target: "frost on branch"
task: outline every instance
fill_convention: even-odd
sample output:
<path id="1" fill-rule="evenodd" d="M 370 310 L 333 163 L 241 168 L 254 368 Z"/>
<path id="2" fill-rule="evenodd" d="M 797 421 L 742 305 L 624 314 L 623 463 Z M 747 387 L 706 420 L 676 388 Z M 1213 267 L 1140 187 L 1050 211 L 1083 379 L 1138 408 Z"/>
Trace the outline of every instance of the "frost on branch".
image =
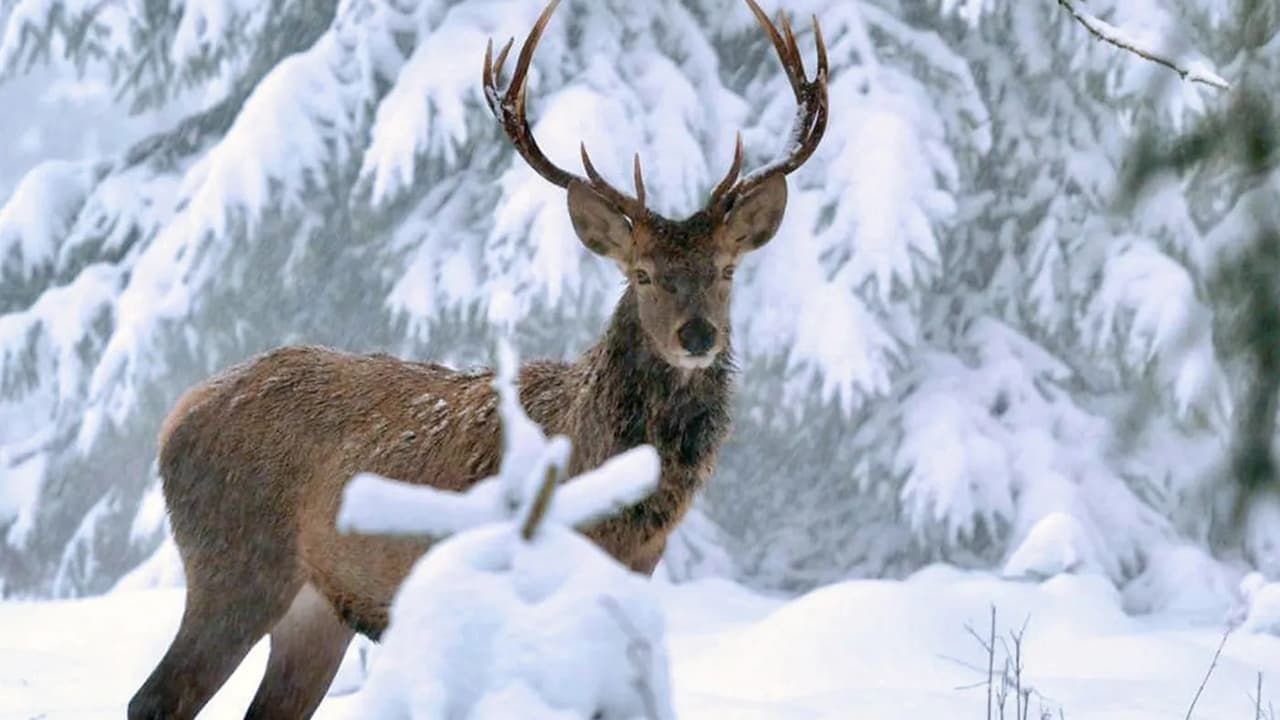
<path id="1" fill-rule="evenodd" d="M 1118 237 L 1103 267 L 1102 281 L 1089 309 L 1087 335 L 1096 350 L 1110 350 L 1116 353 L 1125 367 L 1137 369 L 1154 368 L 1161 382 L 1167 387 L 1179 414 L 1185 416 L 1194 411 L 1219 421 L 1225 412 L 1221 405 L 1226 394 L 1223 375 L 1213 351 L 1213 314 L 1198 297 L 1192 278 L 1184 267 L 1160 251 L 1152 242 Z"/>
<path id="2" fill-rule="evenodd" d="M 338 526 L 347 531 L 445 536 L 415 566 L 392 603 L 390 624 L 366 686 L 368 716 L 442 720 L 456 717 L 558 719 L 605 718 L 659 720 L 673 717 L 661 611 L 647 579 L 624 568 L 573 529 L 637 502 L 655 489 L 660 465 L 653 448 L 640 446 L 555 489 L 568 461 L 569 443 L 562 435 L 548 439 L 521 409 L 515 384 L 515 354 L 502 343 L 495 385 L 503 424 L 504 454 L 500 472 L 462 495 L 361 475 L 347 487 Z"/>
<path id="3" fill-rule="evenodd" d="M 1078 22 L 1097 38 L 1145 59 L 1171 69 L 1188 82 L 1198 82 L 1224 90 L 1230 90 L 1230 83 L 1219 76 L 1215 71 L 1202 61 L 1182 61 L 1137 39 L 1127 32 L 1088 13 L 1078 9 L 1073 0 L 1058 0 L 1059 4 Z"/>

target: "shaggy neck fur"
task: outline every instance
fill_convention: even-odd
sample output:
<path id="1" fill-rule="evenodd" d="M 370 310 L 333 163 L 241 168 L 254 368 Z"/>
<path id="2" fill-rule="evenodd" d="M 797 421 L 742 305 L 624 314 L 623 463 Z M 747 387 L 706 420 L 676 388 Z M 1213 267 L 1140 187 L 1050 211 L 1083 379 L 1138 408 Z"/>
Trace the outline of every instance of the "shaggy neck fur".
<path id="1" fill-rule="evenodd" d="M 604 338 L 584 357 L 584 364 L 589 370 L 586 415 L 592 419 L 614 419 L 593 426 L 597 428 L 609 428 L 613 434 L 610 451 L 614 453 L 645 443 L 654 445 L 663 460 L 665 482 L 667 469 L 700 467 L 714 460 L 715 451 L 728 432 L 732 360 L 727 347 L 709 368 L 689 370 L 671 366 L 653 348 L 640 322 L 635 291 L 629 288 L 618 304 Z"/>

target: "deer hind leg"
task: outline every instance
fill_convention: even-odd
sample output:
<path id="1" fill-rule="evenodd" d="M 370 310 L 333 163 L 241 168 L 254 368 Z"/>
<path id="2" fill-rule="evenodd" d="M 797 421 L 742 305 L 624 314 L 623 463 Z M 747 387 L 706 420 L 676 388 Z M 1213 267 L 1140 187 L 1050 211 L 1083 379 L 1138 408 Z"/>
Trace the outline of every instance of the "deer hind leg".
<path id="1" fill-rule="evenodd" d="M 273 718 L 309 718 L 317 708 L 335 675 L 354 631 L 343 623 L 327 599 L 308 582 L 298 592 L 285 616 L 278 621 L 270 632 L 270 652 L 266 673 L 246 715 L 246 719 Z"/>
<path id="2" fill-rule="evenodd" d="M 199 584 L 190 584 L 180 627 L 168 650 L 158 665 L 129 703 L 127 717 L 131 720 L 180 719 L 193 718 L 225 682 L 253 646 L 286 610 L 290 596 L 261 592 L 249 584 L 216 592 L 203 591 Z"/>

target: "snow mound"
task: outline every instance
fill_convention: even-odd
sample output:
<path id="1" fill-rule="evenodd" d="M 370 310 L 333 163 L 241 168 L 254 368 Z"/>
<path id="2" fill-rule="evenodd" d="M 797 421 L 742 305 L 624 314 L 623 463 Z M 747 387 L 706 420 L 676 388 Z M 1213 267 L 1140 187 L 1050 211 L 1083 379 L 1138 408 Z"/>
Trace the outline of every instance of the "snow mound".
<path id="1" fill-rule="evenodd" d="M 1003 571 L 1004 577 L 1044 579 L 1058 574 L 1098 569 L 1094 548 L 1084 528 L 1076 518 L 1069 514 L 1061 512 L 1052 512 L 1036 523 L 1005 564 Z"/>
<path id="2" fill-rule="evenodd" d="M 391 610 L 391 625 L 365 689 L 369 717 L 454 718 L 673 718 L 662 613 L 647 579 L 623 568 L 583 537 L 564 527 L 546 526 L 531 543 L 521 542 L 509 524 L 499 523 L 472 530 L 440 543 L 420 562 L 402 588 Z M 515 716 L 502 710 L 519 707 Z"/>
<path id="3" fill-rule="evenodd" d="M 1245 632 L 1269 634 L 1280 636 L 1280 582 L 1268 582 L 1261 573 L 1254 572 L 1246 576 L 1240 583 L 1240 589 L 1245 601 L 1245 616 L 1239 628 Z"/>
<path id="4" fill-rule="evenodd" d="M 1233 603 L 1238 577 L 1202 549 L 1188 544 L 1162 548 L 1151 556 L 1144 572 L 1123 588 L 1125 610 L 1134 613 L 1168 612 L 1198 615 L 1206 617 L 1222 617 Z"/>

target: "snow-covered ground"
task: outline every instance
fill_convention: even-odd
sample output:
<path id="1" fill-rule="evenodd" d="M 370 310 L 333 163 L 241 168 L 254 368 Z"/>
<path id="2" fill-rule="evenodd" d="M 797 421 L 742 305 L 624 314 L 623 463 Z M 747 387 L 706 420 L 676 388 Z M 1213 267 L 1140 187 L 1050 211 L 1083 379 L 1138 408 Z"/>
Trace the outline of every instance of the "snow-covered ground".
<path id="1" fill-rule="evenodd" d="M 1026 624 L 1024 681 L 1044 695 L 1031 701 L 1032 718 L 1042 705 L 1056 717 L 1059 705 L 1069 720 L 1183 718 L 1221 640 L 1223 624 L 1215 617 L 1162 614 L 1129 617 L 1121 609 L 1122 599 L 1105 579 L 1065 574 L 1039 583 L 1010 581 L 935 565 L 903 581 L 853 581 L 827 586 L 795 599 L 768 598 L 722 579 L 656 587 L 666 613 L 676 708 L 680 718 L 985 718 L 986 689 L 957 689 L 985 680 L 986 654 L 965 625 L 985 636 L 994 604 L 1001 634 Z M 120 718 L 130 696 L 165 649 L 182 611 L 182 589 L 123 592 L 78 601 L 0 603 L 0 718 Z M 1197 718 L 1253 718 L 1257 672 L 1264 672 L 1264 696 L 1280 706 L 1280 636 L 1239 631 L 1230 635 L 1194 712 Z M 240 718 L 264 669 L 266 641 L 258 645 L 201 717 Z M 361 693 L 327 698 L 318 718 L 361 717 Z"/>

